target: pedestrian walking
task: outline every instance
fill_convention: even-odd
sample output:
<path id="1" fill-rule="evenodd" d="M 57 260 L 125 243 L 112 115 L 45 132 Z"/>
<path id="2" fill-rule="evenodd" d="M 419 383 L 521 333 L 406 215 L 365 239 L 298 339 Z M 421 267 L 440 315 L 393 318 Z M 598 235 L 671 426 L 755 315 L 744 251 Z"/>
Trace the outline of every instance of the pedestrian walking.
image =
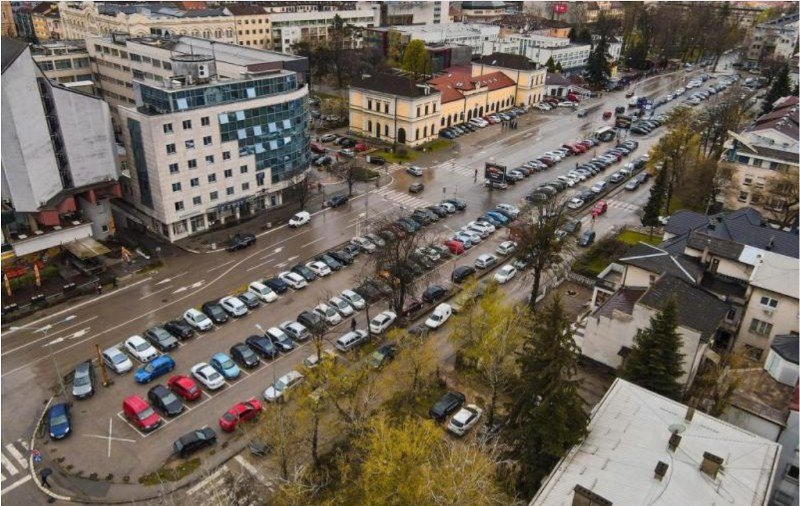
<path id="1" fill-rule="evenodd" d="M 50 489 L 52 488 L 48 481 L 48 477 L 52 474 L 53 470 L 48 467 L 46 467 L 41 470 L 40 474 L 42 485 Z"/>
<path id="2" fill-rule="evenodd" d="M 474 172 L 474 181 L 476 184 L 477 180 L 478 174 L 478 169 L 476 168 Z"/>
<path id="3" fill-rule="evenodd" d="M 351 321 L 351 331 L 355 331 L 357 326 L 357 323 L 355 318 L 354 317 Z"/>

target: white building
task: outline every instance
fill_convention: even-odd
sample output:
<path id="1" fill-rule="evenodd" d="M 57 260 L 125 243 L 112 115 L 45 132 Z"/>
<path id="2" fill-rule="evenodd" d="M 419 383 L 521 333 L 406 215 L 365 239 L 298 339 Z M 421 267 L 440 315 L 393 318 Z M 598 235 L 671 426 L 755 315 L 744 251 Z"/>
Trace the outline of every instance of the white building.
<path id="1" fill-rule="evenodd" d="M 587 506 L 696 505 L 767 506 L 781 449 L 780 445 L 618 378 L 593 411 L 586 438 L 572 449 L 557 465 L 530 503 L 531 506 Z"/>
<path id="2" fill-rule="evenodd" d="M 377 13 L 379 22 L 374 26 L 417 25 L 443 24 L 453 22 L 449 14 L 450 0 L 418 1 L 381 1 L 357 2 L 357 9 L 372 9 Z"/>
<path id="3" fill-rule="evenodd" d="M 358 10 L 351 10 L 287 13 L 268 14 L 269 25 L 266 29 L 270 36 L 271 43 L 269 47 L 274 50 L 286 53 L 293 53 L 292 46 L 302 41 L 308 41 L 314 43 L 328 41 L 334 24 L 334 18 L 338 15 L 346 25 L 363 28 L 378 26 L 379 20 L 378 13 L 371 9 L 362 9 Z M 361 48 L 361 37 L 356 33 L 351 41 L 348 41 L 353 48 Z"/>
<path id="4" fill-rule="evenodd" d="M 436 25 L 415 25 L 393 26 L 390 30 L 401 33 L 406 40 L 421 40 L 427 44 L 457 44 L 471 47 L 473 55 L 483 55 L 484 44 L 498 41 L 500 33 L 500 27 L 496 25 L 451 23 Z"/>
<path id="5" fill-rule="evenodd" d="M 305 83 L 306 59 L 230 44 L 212 43 L 206 40 L 183 37 L 176 40 L 150 39 L 128 40 L 126 47 L 129 59 L 143 62 L 158 62 L 161 69 L 168 63 L 170 77 L 146 76 L 143 80 L 134 73 L 133 90 L 135 105 L 118 105 L 119 119 L 127 151 L 130 183 L 124 199 L 132 205 L 117 207 L 132 226 L 142 226 L 173 241 L 282 202 L 284 192 L 303 179 L 309 162 L 308 89 Z"/>
<path id="6" fill-rule="evenodd" d="M 558 37 L 536 34 L 509 35 L 510 40 L 515 41 L 518 45 L 517 53 L 523 55 L 544 66 L 551 57 L 556 64 L 560 63 L 564 71 L 586 67 L 591 49 L 591 44 L 571 44 L 568 38 Z"/>
<path id="7" fill-rule="evenodd" d="M 2 173 L 3 243 L 9 242 L 17 257 L 93 237 L 103 239 L 115 231 L 110 208 L 110 199 L 121 196 L 118 181 L 120 173 L 108 104 L 97 97 L 69 89 L 46 78 L 34 61 L 27 45 L 8 39 L 3 39 L 2 70 Z"/>
<path id="8" fill-rule="evenodd" d="M 747 59 L 751 61 L 760 61 L 765 58 L 781 58 L 788 61 L 795 53 L 798 41 L 800 21 L 800 15 L 796 13 L 756 25 L 754 29 L 750 45 L 747 51 Z"/>

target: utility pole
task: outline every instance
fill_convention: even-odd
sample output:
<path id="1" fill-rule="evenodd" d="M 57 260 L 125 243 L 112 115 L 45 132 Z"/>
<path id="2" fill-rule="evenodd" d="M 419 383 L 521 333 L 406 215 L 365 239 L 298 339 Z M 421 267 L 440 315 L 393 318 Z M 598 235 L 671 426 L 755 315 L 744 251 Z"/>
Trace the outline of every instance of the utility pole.
<path id="1" fill-rule="evenodd" d="M 103 386 L 106 387 L 110 386 L 113 383 L 109 379 L 105 365 L 102 356 L 99 344 L 95 344 L 95 347 L 98 359 L 98 362 L 101 374 L 102 382 Z"/>

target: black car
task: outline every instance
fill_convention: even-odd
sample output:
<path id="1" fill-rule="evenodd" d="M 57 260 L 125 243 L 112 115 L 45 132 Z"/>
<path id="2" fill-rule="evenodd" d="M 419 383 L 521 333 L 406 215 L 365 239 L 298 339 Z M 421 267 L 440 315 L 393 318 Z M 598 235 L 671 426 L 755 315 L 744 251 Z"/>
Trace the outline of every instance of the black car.
<path id="1" fill-rule="evenodd" d="M 157 384 L 149 390 L 147 395 L 149 402 L 165 415 L 169 417 L 176 416 L 182 412 L 184 408 L 183 404 L 177 396 L 169 389 L 163 385 Z"/>
<path id="2" fill-rule="evenodd" d="M 329 254 L 324 254 L 319 256 L 314 260 L 320 261 L 326 264 L 332 271 L 336 271 L 340 270 L 343 266 L 341 263 Z"/>
<path id="3" fill-rule="evenodd" d="M 308 282 L 314 281 L 317 277 L 312 270 L 306 266 L 302 264 L 297 264 L 291 268 L 291 272 L 294 272 L 302 277 Z"/>
<path id="4" fill-rule="evenodd" d="M 260 362 L 258 356 L 250 347 L 243 343 L 237 343 L 230 348 L 230 355 L 234 361 L 235 361 L 240 365 L 247 368 L 252 368 L 258 366 Z"/>
<path id="5" fill-rule="evenodd" d="M 186 321 L 181 319 L 182 320 L 175 320 L 168 322 L 164 325 L 164 329 L 179 339 L 184 340 L 193 337 L 194 333 L 193 329 Z"/>
<path id="6" fill-rule="evenodd" d="M 578 246 L 587 247 L 591 246 L 594 242 L 596 235 L 595 231 L 590 230 L 584 232 L 581 236 L 578 242 Z"/>
<path id="7" fill-rule="evenodd" d="M 434 263 L 426 256 L 422 254 L 418 253 L 413 253 L 410 257 L 413 261 L 420 265 L 423 269 L 428 270 L 434 268 Z"/>
<path id="8" fill-rule="evenodd" d="M 287 353 L 291 351 L 296 347 L 296 343 L 287 335 L 283 332 L 275 333 L 267 331 L 266 335 L 279 350 L 283 352 Z"/>
<path id="9" fill-rule="evenodd" d="M 336 195 L 329 199 L 326 203 L 327 207 L 335 208 L 343 205 L 349 201 L 349 197 L 345 195 Z"/>
<path id="10" fill-rule="evenodd" d="M 311 311 L 302 311 L 297 317 L 296 321 L 304 326 L 311 331 L 322 331 L 326 328 L 323 320 L 320 316 L 315 313 Z"/>
<path id="11" fill-rule="evenodd" d="M 443 218 L 447 216 L 448 214 L 446 210 L 446 209 L 439 205 L 432 205 L 425 208 L 436 214 L 439 218 Z"/>
<path id="12" fill-rule="evenodd" d="M 574 219 L 566 222 L 562 227 L 563 230 L 569 234 L 573 234 L 580 230 L 582 224 L 580 220 Z"/>
<path id="13" fill-rule="evenodd" d="M 237 295 L 237 298 L 241 301 L 246 305 L 248 309 L 252 309 L 256 308 L 260 306 L 260 302 L 257 296 L 251 292 L 246 291 Z"/>
<path id="14" fill-rule="evenodd" d="M 465 401 L 465 395 L 459 392 L 448 392 L 438 400 L 429 410 L 429 416 L 439 422 L 443 421 L 450 414 L 454 412 L 462 406 Z"/>
<path id="15" fill-rule="evenodd" d="M 338 250 L 336 251 L 332 251 L 328 253 L 331 257 L 341 264 L 346 265 L 350 265 L 354 262 L 354 258 L 348 253 L 343 250 Z"/>
<path id="16" fill-rule="evenodd" d="M 343 247 L 342 251 L 343 251 L 348 254 L 352 257 L 356 257 L 361 254 L 361 250 L 358 245 L 352 244 L 348 244 Z"/>
<path id="17" fill-rule="evenodd" d="M 147 329 L 144 333 L 144 337 L 149 341 L 157 348 L 161 351 L 164 352 L 174 349 L 178 346 L 178 340 L 172 334 L 161 327 L 157 326 Z"/>
<path id="18" fill-rule="evenodd" d="M 413 225 L 403 220 L 399 219 L 395 222 L 395 225 L 402 229 L 406 233 L 410 234 L 416 231 L 416 230 Z"/>
<path id="19" fill-rule="evenodd" d="M 608 182 L 612 184 L 616 184 L 622 182 L 624 179 L 624 175 L 618 172 L 613 174 L 609 177 Z"/>
<path id="20" fill-rule="evenodd" d="M 228 322 L 228 314 L 218 302 L 214 301 L 210 301 L 205 303 L 201 307 L 201 311 L 212 320 L 215 324 L 220 324 Z"/>
<path id="21" fill-rule="evenodd" d="M 430 224 L 433 220 L 429 217 L 428 213 L 418 209 L 412 213 L 411 218 L 415 221 L 422 224 L 422 225 L 426 225 Z"/>
<path id="22" fill-rule="evenodd" d="M 650 176 L 647 172 L 642 172 L 636 176 L 636 178 L 639 182 L 641 185 L 649 180 Z"/>
<path id="23" fill-rule="evenodd" d="M 458 198 L 449 198 L 451 199 L 446 199 L 445 202 L 447 202 L 451 204 L 456 207 L 457 210 L 461 211 L 466 209 L 467 205 L 466 201 L 463 200 Z"/>
<path id="24" fill-rule="evenodd" d="M 398 219 L 398 222 L 401 222 L 406 224 L 411 227 L 412 231 L 412 233 L 417 231 L 422 228 L 422 224 L 419 222 L 410 217 L 403 217 Z"/>
<path id="25" fill-rule="evenodd" d="M 274 345 L 271 340 L 264 336 L 256 335 L 252 335 L 245 339 L 245 343 L 254 351 L 263 357 L 267 357 L 273 360 L 278 354 L 278 350 Z"/>
<path id="26" fill-rule="evenodd" d="M 426 302 L 431 303 L 435 302 L 445 297 L 448 293 L 447 289 L 439 285 L 429 285 L 425 290 L 422 295 L 422 299 Z"/>
<path id="27" fill-rule="evenodd" d="M 383 157 L 370 155 L 367 157 L 367 161 L 372 164 L 377 165 L 383 165 L 385 164 L 385 160 Z"/>
<path id="28" fill-rule="evenodd" d="M 285 293 L 289 288 L 288 284 L 284 281 L 277 277 L 276 277 L 265 280 L 264 282 L 268 287 L 276 293 L 279 294 Z"/>
<path id="29" fill-rule="evenodd" d="M 366 281 L 354 289 L 355 292 L 371 304 L 379 300 L 382 296 L 382 294 L 378 288 L 369 282 Z"/>
<path id="30" fill-rule="evenodd" d="M 451 278 L 454 283 L 460 283 L 469 277 L 475 274 L 475 269 L 470 266 L 459 266 L 454 269 Z"/>
<path id="31" fill-rule="evenodd" d="M 195 430 L 181 437 L 173 443 L 173 451 L 182 458 L 185 458 L 191 454 L 207 446 L 215 444 L 217 439 L 215 431 L 210 428 L 207 427 Z"/>
<path id="32" fill-rule="evenodd" d="M 236 251 L 250 246 L 256 243 L 256 237 L 254 234 L 246 233 L 241 233 L 233 236 L 228 242 L 226 247 L 227 251 Z"/>

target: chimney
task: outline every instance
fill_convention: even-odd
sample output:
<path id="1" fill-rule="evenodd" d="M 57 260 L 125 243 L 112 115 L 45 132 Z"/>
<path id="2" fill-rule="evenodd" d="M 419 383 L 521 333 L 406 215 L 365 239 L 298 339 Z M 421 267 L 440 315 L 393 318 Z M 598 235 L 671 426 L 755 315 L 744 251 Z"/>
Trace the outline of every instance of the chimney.
<path id="1" fill-rule="evenodd" d="M 658 480 L 658 481 L 662 481 L 666 474 L 669 466 L 668 464 L 660 460 L 655 467 L 655 473 L 654 478 Z"/>
<path id="2" fill-rule="evenodd" d="M 685 421 L 687 422 L 691 422 L 695 413 L 695 408 L 691 407 L 688 407 L 687 410 L 685 417 Z"/>
<path id="3" fill-rule="evenodd" d="M 592 491 L 585 488 L 580 485 L 576 485 L 574 488 L 574 492 L 572 506 L 612 506 L 613 503 Z"/>
<path id="4" fill-rule="evenodd" d="M 676 433 L 672 433 L 669 440 L 668 445 L 669 450 L 674 452 L 678 447 L 679 446 L 682 439 L 680 435 Z"/>
<path id="5" fill-rule="evenodd" d="M 722 467 L 723 459 L 709 452 L 704 452 L 703 456 L 703 460 L 699 469 L 713 479 L 716 479 L 718 473 L 721 467 Z"/>

